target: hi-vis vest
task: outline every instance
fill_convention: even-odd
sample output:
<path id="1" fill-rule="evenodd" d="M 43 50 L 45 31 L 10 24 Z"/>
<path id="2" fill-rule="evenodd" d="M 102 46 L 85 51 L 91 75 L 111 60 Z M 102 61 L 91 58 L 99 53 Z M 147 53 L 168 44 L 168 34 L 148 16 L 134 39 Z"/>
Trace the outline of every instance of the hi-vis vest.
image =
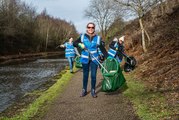
<path id="1" fill-rule="evenodd" d="M 81 54 L 80 62 L 84 64 L 88 64 L 89 62 L 89 60 L 91 60 L 96 64 L 98 65 L 98 61 L 97 63 L 96 59 L 99 60 L 98 56 L 99 56 L 98 50 L 97 46 L 100 45 L 100 36 L 94 36 L 92 41 L 89 40 L 88 37 L 86 37 L 83 33 L 81 36 L 81 42 L 86 46 L 84 47 L 88 50 L 83 50 Z"/>
<path id="2" fill-rule="evenodd" d="M 75 52 L 74 47 L 72 43 L 71 44 L 68 42 L 67 42 L 64 44 L 66 48 L 65 51 L 65 56 L 66 58 L 71 57 L 75 57 Z"/>
<path id="3" fill-rule="evenodd" d="M 123 57 L 116 56 L 117 52 L 117 51 L 111 48 L 110 48 L 108 52 L 108 56 L 112 58 L 116 58 L 119 63 L 122 62 Z M 119 47 L 118 46 L 117 41 L 114 45 L 115 48 Z"/>
<path id="4" fill-rule="evenodd" d="M 98 53 L 99 55 L 103 55 L 103 54 L 100 49 L 99 47 L 98 49 Z"/>
<path id="5" fill-rule="evenodd" d="M 114 58 L 116 55 L 117 51 L 111 48 L 110 48 L 108 52 L 108 56 Z M 118 47 L 117 42 L 114 44 L 114 47 Z"/>

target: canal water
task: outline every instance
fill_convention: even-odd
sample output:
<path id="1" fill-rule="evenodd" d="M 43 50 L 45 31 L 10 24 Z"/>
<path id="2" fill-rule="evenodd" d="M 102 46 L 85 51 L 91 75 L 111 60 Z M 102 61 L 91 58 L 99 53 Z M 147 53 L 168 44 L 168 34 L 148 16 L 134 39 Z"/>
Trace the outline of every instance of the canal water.
<path id="1" fill-rule="evenodd" d="M 51 78 L 56 75 L 68 65 L 68 63 L 66 59 L 39 59 L 33 62 L 30 62 L 22 64 L 5 66 L 0 67 L 0 112 L 4 111 L 6 108 L 13 104 L 16 100 L 21 98 L 21 97 L 27 93 L 37 89 Z"/>

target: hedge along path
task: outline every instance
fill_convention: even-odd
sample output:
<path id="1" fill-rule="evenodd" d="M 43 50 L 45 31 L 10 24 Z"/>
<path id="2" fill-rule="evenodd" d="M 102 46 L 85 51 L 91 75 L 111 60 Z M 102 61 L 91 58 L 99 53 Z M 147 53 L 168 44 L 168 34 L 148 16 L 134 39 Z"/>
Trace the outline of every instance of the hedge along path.
<path id="1" fill-rule="evenodd" d="M 87 96 L 84 97 L 80 97 L 81 92 L 82 88 L 82 78 L 83 74 L 81 69 L 80 71 L 76 72 L 73 76 L 64 90 L 57 98 L 49 107 L 48 111 L 45 114 L 41 119 L 44 120 L 93 120 L 91 119 L 98 120 L 110 120 L 108 119 L 115 120 L 139 120 L 138 116 L 135 113 L 133 109 L 132 105 L 128 99 L 124 96 L 122 94 L 120 91 L 118 91 L 111 93 L 100 92 L 101 87 L 101 83 L 103 78 L 101 73 L 98 69 L 97 80 L 96 89 L 98 97 L 93 99 L 90 92 L 90 88 L 91 80 L 89 77 L 88 86 L 88 92 Z"/>

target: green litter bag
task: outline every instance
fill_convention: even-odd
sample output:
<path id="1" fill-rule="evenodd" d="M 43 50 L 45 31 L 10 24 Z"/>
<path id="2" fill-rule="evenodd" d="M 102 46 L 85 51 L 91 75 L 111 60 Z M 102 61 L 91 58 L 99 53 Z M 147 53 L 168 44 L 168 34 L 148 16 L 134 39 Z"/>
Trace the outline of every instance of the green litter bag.
<path id="1" fill-rule="evenodd" d="M 108 58 L 104 61 L 103 66 L 102 68 L 101 66 L 101 70 L 104 80 L 102 82 L 102 91 L 105 92 L 110 92 L 115 91 L 122 86 L 125 82 L 126 81 L 122 72 L 121 67 L 120 69 L 120 64 L 118 62 L 115 58 Z M 104 70 L 105 69 L 107 70 Z"/>
<path id="2" fill-rule="evenodd" d="M 75 59 L 75 67 L 78 68 L 82 68 L 82 65 L 80 61 L 80 56 L 76 56 Z"/>

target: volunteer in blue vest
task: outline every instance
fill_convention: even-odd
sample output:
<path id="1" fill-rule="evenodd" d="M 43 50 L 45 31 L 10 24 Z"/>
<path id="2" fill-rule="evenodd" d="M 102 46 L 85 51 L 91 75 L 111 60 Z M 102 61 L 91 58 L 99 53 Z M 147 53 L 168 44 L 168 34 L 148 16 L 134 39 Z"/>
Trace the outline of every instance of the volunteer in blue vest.
<path id="1" fill-rule="evenodd" d="M 87 24 L 86 28 L 86 32 L 85 34 L 81 34 L 79 38 L 73 43 L 75 47 L 78 47 L 82 49 L 80 61 L 82 63 L 83 75 L 83 85 L 82 90 L 81 97 L 83 97 L 87 95 L 87 87 L 88 83 L 89 71 L 91 71 L 91 94 L 93 98 L 96 98 L 97 96 L 95 89 L 96 85 L 96 80 L 97 70 L 99 63 L 99 57 L 102 53 L 103 57 L 106 57 L 107 53 L 105 47 L 104 48 L 104 43 L 101 39 L 101 37 L 95 34 L 95 24 L 91 22 Z"/>
<path id="2" fill-rule="evenodd" d="M 108 56 L 112 58 L 116 58 L 119 63 L 121 63 L 123 59 L 123 54 L 121 53 L 124 53 L 124 47 L 123 43 L 124 45 L 124 40 L 125 36 L 123 36 L 118 39 L 115 37 L 111 43 L 109 45 Z"/>
<path id="3" fill-rule="evenodd" d="M 73 65 L 75 56 L 75 50 L 73 44 L 73 38 L 71 38 L 73 37 L 69 38 L 69 41 L 64 43 L 65 44 L 60 45 L 61 48 L 65 48 L 65 56 L 68 60 L 70 68 L 70 72 L 73 73 L 73 67 L 74 63 Z"/>

